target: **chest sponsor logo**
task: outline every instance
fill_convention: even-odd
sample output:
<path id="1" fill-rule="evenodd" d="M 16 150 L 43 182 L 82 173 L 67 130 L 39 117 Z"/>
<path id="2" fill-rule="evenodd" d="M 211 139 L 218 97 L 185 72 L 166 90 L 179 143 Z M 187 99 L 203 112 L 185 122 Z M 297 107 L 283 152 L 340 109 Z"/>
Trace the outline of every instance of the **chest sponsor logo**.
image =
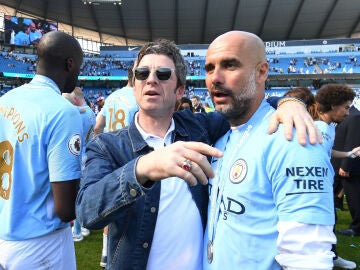
<path id="1" fill-rule="evenodd" d="M 230 180 L 232 183 L 237 184 L 243 181 L 245 178 L 247 174 L 247 165 L 246 161 L 242 159 L 238 159 L 232 166 L 230 170 Z"/>

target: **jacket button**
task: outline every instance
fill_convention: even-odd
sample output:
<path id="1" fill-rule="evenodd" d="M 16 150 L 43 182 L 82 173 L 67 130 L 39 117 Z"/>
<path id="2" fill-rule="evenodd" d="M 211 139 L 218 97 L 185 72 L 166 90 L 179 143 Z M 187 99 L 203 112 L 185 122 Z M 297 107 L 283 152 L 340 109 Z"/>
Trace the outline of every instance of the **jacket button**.
<path id="1" fill-rule="evenodd" d="M 130 194 L 132 197 L 136 197 L 137 193 L 135 189 L 130 189 Z"/>
<path id="2" fill-rule="evenodd" d="M 156 208 L 155 207 L 151 207 L 151 210 L 150 208 L 151 213 L 155 213 L 156 212 Z"/>
<path id="3" fill-rule="evenodd" d="M 146 241 L 144 244 L 143 242 L 143 248 L 147 249 L 149 245 Z"/>

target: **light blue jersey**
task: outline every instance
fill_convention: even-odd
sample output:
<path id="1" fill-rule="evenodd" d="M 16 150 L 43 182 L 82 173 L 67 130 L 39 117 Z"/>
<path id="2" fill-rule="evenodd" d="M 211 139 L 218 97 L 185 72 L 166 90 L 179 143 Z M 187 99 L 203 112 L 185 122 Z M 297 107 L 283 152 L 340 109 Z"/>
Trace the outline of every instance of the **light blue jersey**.
<path id="1" fill-rule="evenodd" d="M 117 90 L 110 95 L 106 98 L 104 106 L 102 110 L 102 113 L 106 120 L 106 125 L 104 131 L 114 131 L 122 128 L 128 125 L 132 120 L 134 116 L 138 109 L 138 108 L 132 87 L 124 87 L 124 88 Z"/>
<path id="2" fill-rule="evenodd" d="M 95 114 L 91 108 L 85 103 L 80 107 L 83 109 L 85 108 L 86 110 L 85 112 L 81 113 L 82 123 L 83 128 L 83 132 L 82 136 L 84 144 L 83 143 L 84 149 L 89 140 L 93 138 L 94 131 L 94 127 L 96 122 L 96 118 Z"/>
<path id="3" fill-rule="evenodd" d="M 335 127 L 333 123 L 328 124 L 325 122 L 320 120 L 316 120 L 315 123 L 322 135 L 323 140 L 322 145 L 325 151 L 328 153 L 329 157 L 330 159 L 331 157 L 331 155 L 335 137 Z"/>
<path id="4" fill-rule="evenodd" d="M 0 153 L 3 158 L 0 162 L 0 218 L 1 222 L 0 231 L 0 239 L 9 240 L 22 240 L 42 236 L 70 225 L 61 221 L 54 212 L 54 202 L 50 182 L 59 182 L 81 178 L 80 159 L 82 126 L 75 124 L 81 121 L 79 110 L 60 95 L 60 90 L 51 79 L 37 74 L 31 82 L 10 91 L 0 98 Z"/>
<path id="5" fill-rule="evenodd" d="M 85 168 L 86 154 L 86 145 L 88 141 L 92 139 L 94 135 L 94 127 L 96 123 L 96 118 L 95 114 L 91 108 L 85 103 L 83 103 L 81 108 L 84 109 L 85 107 L 86 111 L 82 113 L 81 114 L 83 130 L 81 141 L 83 142 L 82 147 L 82 172 Z"/>
<path id="6" fill-rule="evenodd" d="M 204 269 L 256 269 L 267 270 L 282 269 L 274 258 L 278 253 L 276 243 L 278 235 L 277 226 L 278 221 L 292 221 L 309 224 L 334 225 L 333 194 L 332 189 L 333 175 L 329 159 L 319 144 L 302 146 L 297 141 L 296 137 L 291 141 L 285 140 L 282 124 L 275 134 L 267 135 L 269 116 L 274 112 L 269 104 L 264 100 L 256 112 L 246 124 L 232 129 L 216 143 L 216 147 L 222 150 L 226 150 L 222 159 L 213 160 L 212 165 L 218 178 L 210 179 L 209 183 L 211 187 L 207 227 L 204 244 Z M 213 262 L 209 263 L 207 257 L 207 248 L 208 240 L 213 241 Z"/>

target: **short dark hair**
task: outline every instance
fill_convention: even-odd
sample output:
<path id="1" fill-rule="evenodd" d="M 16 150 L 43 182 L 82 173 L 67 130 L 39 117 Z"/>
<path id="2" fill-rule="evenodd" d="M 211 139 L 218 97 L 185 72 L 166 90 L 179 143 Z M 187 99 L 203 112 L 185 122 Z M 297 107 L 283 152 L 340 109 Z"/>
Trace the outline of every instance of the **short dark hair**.
<path id="1" fill-rule="evenodd" d="M 315 102 L 315 97 L 313 93 L 311 92 L 309 88 L 305 87 L 294 87 L 286 92 L 284 95 L 284 96 L 300 98 L 301 100 L 305 102 L 306 106 L 306 107 L 312 118 L 317 119 L 318 117 L 317 108 Z"/>
<path id="2" fill-rule="evenodd" d="M 354 91 L 348 86 L 344 84 L 336 84 L 332 83 L 330 84 L 326 84 L 321 87 L 317 92 L 315 98 L 318 107 L 317 108 L 320 113 L 324 113 L 330 111 L 332 108 L 332 106 L 337 106 L 342 104 L 348 101 L 353 101 L 356 95 Z"/>
<path id="3" fill-rule="evenodd" d="M 186 85 L 186 66 L 185 61 L 179 49 L 174 42 L 166 39 L 158 39 L 158 40 L 145 44 L 140 50 L 138 54 L 134 65 L 134 69 L 138 66 L 141 60 L 145 55 L 152 54 L 165 55 L 172 59 L 174 63 L 175 67 L 175 71 L 177 78 L 177 87 Z"/>
<path id="4" fill-rule="evenodd" d="M 128 76 L 128 81 L 129 85 L 133 86 L 133 76 L 134 78 L 133 73 L 133 69 L 134 63 L 132 63 L 128 66 L 127 70 Z"/>

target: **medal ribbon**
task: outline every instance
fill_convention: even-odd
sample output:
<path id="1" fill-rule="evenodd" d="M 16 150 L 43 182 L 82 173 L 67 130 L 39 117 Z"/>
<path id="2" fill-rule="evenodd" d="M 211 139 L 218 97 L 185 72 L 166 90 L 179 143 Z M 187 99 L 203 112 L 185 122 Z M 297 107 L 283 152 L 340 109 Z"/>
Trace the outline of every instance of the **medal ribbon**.
<path id="1" fill-rule="evenodd" d="M 212 247 L 213 241 L 215 237 L 215 225 L 218 221 L 220 213 L 220 207 L 223 193 L 225 185 L 225 177 L 221 178 L 219 174 L 221 170 L 222 166 L 223 158 L 220 158 L 216 167 L 211 190 L 211 200 L 209 216 L 208 236 L 207 255 L 210 264 L 212 260 Z M 236 128 L 246 128 L 241 137 L 239 142 L 234 149 L 230 155 L 229 161 L 233 160 L 234 157 L 238 150 L 245 141 L 250 134 L 250 130 L 254 126 L 246 124 L 242 126 Z M 226 144 L 228 143 L 232 130 L 225 135 L 227 136 L 226 140 L 225 147 L 223 151 L 225 152 L 226 148 Z M 229 172 L 230 163 L 229 163 L 225 172 Z"/>

